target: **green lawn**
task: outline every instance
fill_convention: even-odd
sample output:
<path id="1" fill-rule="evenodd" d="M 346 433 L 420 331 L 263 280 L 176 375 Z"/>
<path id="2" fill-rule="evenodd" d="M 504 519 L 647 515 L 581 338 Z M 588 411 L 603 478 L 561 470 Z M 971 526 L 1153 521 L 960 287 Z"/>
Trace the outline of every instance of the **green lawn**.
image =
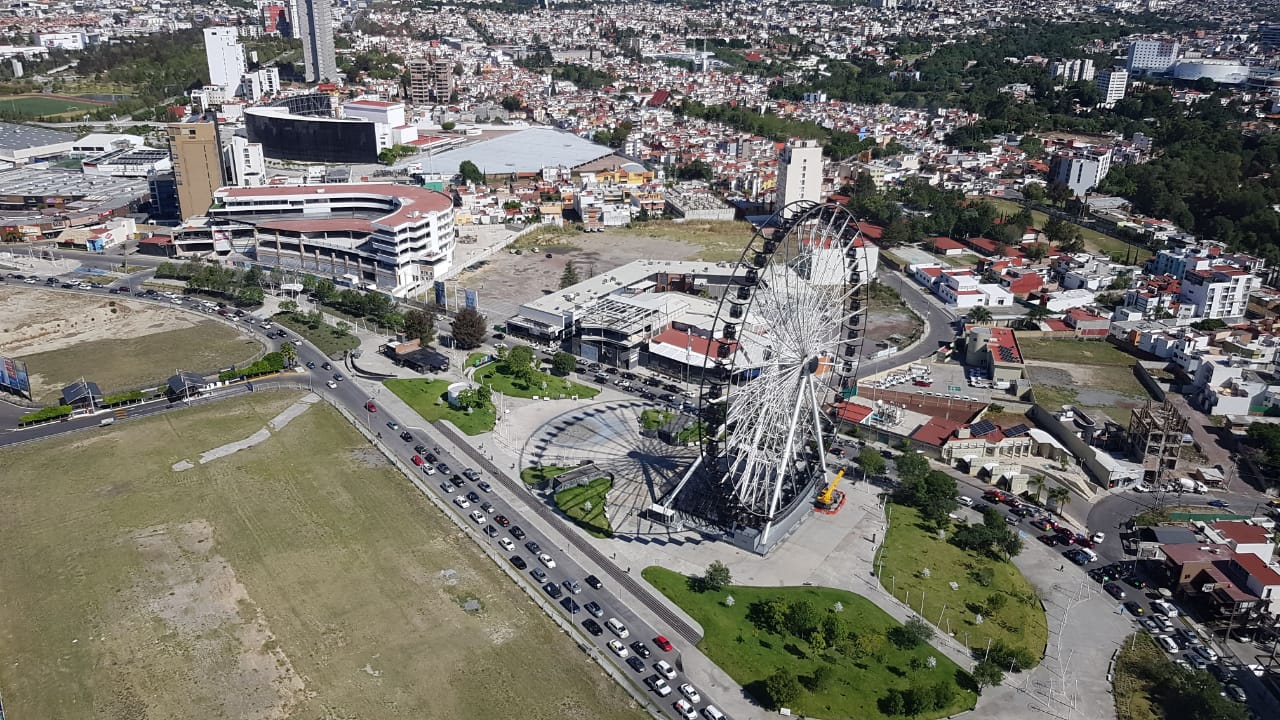
<path id="1" fill-rule="evenodd" d="M 938 538 L 933 531 L 925 529 L 915 508 L 894 504 L 892 508 L 891 524 L 878 558 L 881 584 L 919 613 L 923 591 L 923 616 L 936 625 L 941 617 L 941 630 L 952 632 L 957 640 L 972 648 L 986 648 L 989 639 L 1028 649 L 1037 659 L 1043 656 L 1048 636 L 1046 615 L 1033 588 L 1013 564 L 976 556 Z M 996 613 L 985 613 L 982 624 L 976 624 L 976 614 L 982 612 L 993 594 L 1004 594 L 1004 605 Z M 991 568 L 992 582 L 986 588 L 974 579 L 981 568 Z M 950 582 L 958 583 L 957 589 L 951 589 Z"/>
<path id="2" fill-rule="evenodd" d="M 1164 652 L 1159 648 L 1147 633 L 1137 632 L 1137 637 L 1125 642 L 1117 659 L 1113 684 L 1117 720 L 1162 720 L 1163 714 L 1153 700 L 1154 687 L 1142 669 L 1168 662 Z"/>
<path id="3" fill-rule="evenodd" d="M 1115 366 L 1129 368 L 1137 361 L 1135 357 L 1104 341 L 1092 341 L 1069 339 L 1047 339 L 1018 337 L 1018 344 L 1024 360 L 1067 363 L 1072 364 Z"/>
<path id="4" fill-rule="evenodd" d="M 474 380 L 478 383 L 489 386 L 493 391 L 502 393 L 510 397 L 528 398 L 539 397 L 565 397 L 576 396 L 584 399 L 593 398 L 599 393 L 597 389 L 537 370 L 528 384 L 522 383 L 501 371 L 505 369 L 502 363 L 494 363 L 475 371 Z"/>
<path id="5" fill-rule="evenodd" d="M 359 346 L 360 342 L 358 338 L 348 332 L 344 332 L 333 326 L 325 324 L 313 328 L 296 314 L 288 312 L 283 312 L 275 314 L 272 319 L 277 323 L 297 333 L 316 346 L 327 356 L 333 359 L 341 358 L 345 351 L 353 349 Z"/>
<path id="6" fill-rule="evenodd" d="M 479 352 L 473 352 L 468 354 L 465 362 L 467 367 L 476 367 L 485 359 L 489 357 L 489 353 Z"/>
<path id="7" fill-rule="evenodd" d="M 599 477 L 586 484 L 558 492 L 554 498 L 557 507 L 586 531 L 596 537 L 609 538 L 612 533 L 611 525 L 605 513 L 606 494 L 612 487 L 612 481 L 606 477 Z"/>
<path id="8" fill-rule="evenodd" d="M 748 691 L 758 696 L 762 680 L 780 668 L 788 668 L 810 685 L 791 706 L 792 713 L 835 720 L 872 720 L 885 717 L 878 704 L 890 689 L 906 689 L 918 684 L 948 683 L 957 686 L 953 700 L 944 708 L 919 718 L 943 717 L 971 709 L 977 700 L 967 673 L 927 644 L 910 650 L 899 649 L 884 638 L 899 623 L 866 599 L 849 591 L 817 587 L 755 587 L 731 586 L 716 592 L 695 592 L 686 576 L 654 565 L 643 570 L 643 577 L 695 619 L 704 629 L 704 637 L 697 647 Z M 785 602 L 808 600 L 821 616 L 834 613 L 856 639 L 819 652 L 806 641 L 759 630 L 747 617 L 754 602 L 777 600 Z M 832 667 L 832 676 L 825 686 L 811 686 L 818 667 Z M 937 664 L 931 668 L 926 664 L 929 657 L 935 658 Z M 731 607 L 724 604 L 728 596 L 735 598 Z M 843 610 L 835 612 L 837 602 Z M 848 650 L 849 645 L 863 650 Z"/>
<path id="9" fill-rule="evenodd" d="M 71 112 L 83 113 L 102 109 L 109 106 L 58 96 L 25 95 L 0 97 L 0 109 L 23 113 L 31 117 L 62 115 Z"/>
<path id="10" fill-rule="evenodd" d="M 1105 254 L 1109 256 L 1118 256 L 1123 259 L 1127 251 L 1135 263 L 1140 264 L 1150 258 L 1154 254 L 1149 250 L 1139 246 L 1131 246 L 1123 241 L 1109 236 L 1083 225 L 1072 223 L 1073 227 L 1078 228 L 1084 241 L 1086 250 Z M 987 197 L 980 198 L 994 205 L 1000 213 L 1008 215 L 1016 214 L 1022 209 L 1022 205 L 1012 201 Z M 1043 228 L 1049 217 L 1044 213 L 1032 210 L 1031 215 L 1036 228 Z"/>
<path id="11" fill-rule="evenodd" d="M 651 408 L 643 411 L 640 416 L 640 423 L 643 430 L 657 430 L 675 417 L 675 413 L 670 411 Z"/>
<path id="12" fill-rule="evenodd" d="M 526 485 L 538 485 L 548 481 L 559 475 L 574 469 L 570 467 L 562 467 L 545 465 L 541 467 L 528 467 L 521 470 L 521 478 Z"/>
<path id="13" fill-rule="evenodd" d="M 495 423 L 495 410 L 491 404 L 483 409 L 474 410 L 470 413 L 452 408 L 444 398 L 449 382 L 441 380 L 411 379 L 385 380 L 384 385 L 425 419 L 429 421 L 447 420 L 467 435 L 476 435 L 492 430 Z"/>

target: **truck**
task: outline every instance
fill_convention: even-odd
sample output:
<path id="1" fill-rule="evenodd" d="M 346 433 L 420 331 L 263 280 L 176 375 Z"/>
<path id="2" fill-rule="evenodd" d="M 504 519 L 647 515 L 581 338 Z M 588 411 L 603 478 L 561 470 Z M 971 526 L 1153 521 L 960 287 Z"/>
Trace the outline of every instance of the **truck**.
<path id="1" fill-rule="evenodd" d="M 1185 492 L 1203 494 L 1207 492 L 1207 486 L 1202 482 L 1194 480 L 1186 477 L 1177 479 L 1176 489 Z"/>

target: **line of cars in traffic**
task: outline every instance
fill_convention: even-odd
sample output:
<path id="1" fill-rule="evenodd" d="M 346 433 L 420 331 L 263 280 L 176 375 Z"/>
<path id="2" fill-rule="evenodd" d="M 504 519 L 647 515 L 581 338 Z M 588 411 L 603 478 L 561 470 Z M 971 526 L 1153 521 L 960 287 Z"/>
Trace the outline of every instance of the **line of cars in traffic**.
<path id="1" fill-rule="evenodd" d="M 407 444 L 413 443 L 411 462 L 429 476 L 439 475 L 448 479 L 437 483 L 441 494 L 478 527 L 485 536 L 509 555 L 508 562 L 520 572 L 527 572 L 536 585 L 574 621 L 583 615 L 580 624 L 592 637 L 601 638 L 607 631 L 611 636 L 604 645 L 612 654 L 637 673 L 643 674 L 643 684 L 662 699 L 678 693 L 671 707 L 679 717 L 694 720 L 700 715 L 706 720 L 725 720 L 726 715 L 712 704 L 701 705 L 704 698 L 690 682 L 677 682 L 679 674 L 673 663 L 661 658 L 649 664 L 655 652 L 647 642 L 631 638 L 631 632 L 624 622 L 606 611 L 603 592 L 597 595 L 586 590 L 601 591 L 605 586 L 598 577 L 589 574 L 579 580 L 566 573 L 552 554 L 518 524 L 512 522 L 495 502 L 500 502 L 494 487 L 483 479 L 482 473 L 469 466 L 456 472 L 448 463 L 443 450 L 438 446 L 428 447 L 407 429 L 398 436 Z M 663 635 L 655 635 L 650 642 L 662 653 L 675 653 L 672 643 Z M 518 541 L 533 560 L 526 560 L 517 547 Z M 385 424 L 394 431 L 401 429 L 393 420 Z"/>

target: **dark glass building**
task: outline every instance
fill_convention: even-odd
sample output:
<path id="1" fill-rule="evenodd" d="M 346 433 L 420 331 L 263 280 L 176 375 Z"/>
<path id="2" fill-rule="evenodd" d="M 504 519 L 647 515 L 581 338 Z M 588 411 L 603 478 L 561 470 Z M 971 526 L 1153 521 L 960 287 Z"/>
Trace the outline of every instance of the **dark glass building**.
<path id="1" fill-rule="evenodd" d="M 378 159 L 377 129 L 375 123 L 353 119 L 338 119 L 333 117 L 330 96 L 323 94 L 313 94 L 281 99 L 269 105 L 247 109 L 244 114 L 248 140 L 252 143 L 261 143 L 264 156 L 272 159 L 322 163 L 375 163 Z"/>

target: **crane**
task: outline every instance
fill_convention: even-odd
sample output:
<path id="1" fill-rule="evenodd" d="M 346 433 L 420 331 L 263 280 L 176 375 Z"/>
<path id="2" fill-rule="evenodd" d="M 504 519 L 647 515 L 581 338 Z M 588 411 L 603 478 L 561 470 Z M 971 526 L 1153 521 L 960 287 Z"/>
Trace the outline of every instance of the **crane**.
<path id="1" fill-rule="evenodd" d="M 843 504 L 844 498 L 844 493 L 836 491 L 836 488 L 845 473 L 846 469 L 842 468 L 834 477 L 831 481 L 816 498 L 815 503 L 818 510 L 833 513 Z"/>

